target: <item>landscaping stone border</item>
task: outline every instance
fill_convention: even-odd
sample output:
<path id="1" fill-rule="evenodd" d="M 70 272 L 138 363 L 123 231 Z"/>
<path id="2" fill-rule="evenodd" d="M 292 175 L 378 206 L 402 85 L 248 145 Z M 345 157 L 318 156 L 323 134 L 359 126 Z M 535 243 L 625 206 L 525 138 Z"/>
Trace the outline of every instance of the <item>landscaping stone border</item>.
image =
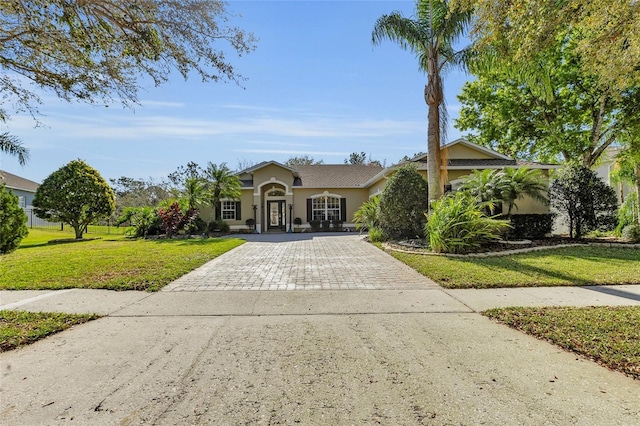
<path id="1" fill-rule="evenodd" d="M 587 246 L 604 247 L 640 248 L 640 244 L 604 242 L 601 243 L 596 242 L 592 243 L 563 244 L 540 246 L 508 250 L 490 252 L 462 254 L 438 253 L 423 251 L 404 250 L 393 246 L 388 243 L 383 243 L 382 247 L 386 250 L 410 254 L 415 254 L 427 256 L 441 256 L 457 258 L 480 258 L 504 256 L 559 248 Z"/>

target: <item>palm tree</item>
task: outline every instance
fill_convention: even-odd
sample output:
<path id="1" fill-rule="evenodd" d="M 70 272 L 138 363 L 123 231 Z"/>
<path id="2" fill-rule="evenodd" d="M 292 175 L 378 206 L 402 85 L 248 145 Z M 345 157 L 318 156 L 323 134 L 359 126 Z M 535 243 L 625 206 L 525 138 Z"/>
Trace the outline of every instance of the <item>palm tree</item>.
<path id="1" fill-rule="evenodd" d="M 510 215 L 513 208 L 517 208 L 516 200 L 528 196 L 543 203 L 549 203 L 545 195 L 548 190 L 548 186 L 545 181 L 540 170 L 535 170 L 524 167 L 522 168 L 506 168 L 500 172 L 499 186 L 500 188 L 501 199 L 508 207 L 507 215 Z"/>
<path id="2" fill-rule="evenodd" d="M 397 12 L 382 16 L 376 21 L 372 34 L 372 43 L 376 45 L 387 39 L 398 43 L 403 49 L 411 51 L 418 57 L 419 69 L 427 73 L 427 83 L 424 89 L 424 96 L 428 109 L 428 155 L 427 159 L 429 195 L 431 200 L 442 197 L 444 178 L 441 174 L 441 157 L 440 153 L 441 137 L 446 129 L 446 109 L 444 103 L 442 75 L 453 66 L 465 68 L 469 60 L 470 48 L 455 51 L 453 45 L 465 31 L 471 21 L 471 11 L 450 10 L 448 0 L 418 0 L 416 4 L 416 19 L 405 18 L 401 13 Z"/>
<path id="3" fill-rule="evenodd" d="M 0 134 L 0 151 L 17 157 L 20 165 L 25 165 L 29 158 L 29 150 L 23 146 L 21 141 L 16 137 L 5 132 Z"/>
<path id="4" fill-rule="evenodd" d="M 209 190 L 209 195 L 214 214 L 214 220 L 217 220 L 216 210 L 220 203 L 220 200 L 224 198 L 231 199 L 239 199 L 241 192 L 241 184 L 239 178 L 227 167 L 226 163 L 221 163 L 219 166 L 210 162 L 209 162 L 205 171 L 205 176 L 208 182 Z"/>
<path id="5" fill-rule="evenodd" d="M 353 220 L 356 224 L 356 229 L 361 232 L 370 230 L 370 229 L 378 227 L 379 223 L 380 209 L 380 197 L 376 195 L 363 203 L 361 207 L 355 212 Z"/>
<path id="6" fill-rule="evenodd" d="M 547 203 L 548 201 L 545 195 L 548 189 L 540 171 L 525 168 L 506 168 L 503 170 L 491 169 L 477 170 L 465 178 L 460 190 L 467 192 L 477 199 L 477 203 L 505 203 L 508 207 L 507 215 L 510 215 L 514 207 L 517 208 L 516 200 L 528 196 L 540 202 Z M 492 214 L 495 212 L 493 207 L 490 209 Z"/>
<path id="7" fill-rule="evenodd" d="M 197 204 L 204 204 L 207 194 L 207 183 L 203 178 L 190 177 L 185 180 L 184 189 L 183 193 L 188 203 L 189 209 L 195 209 Z"/>
<path id="8" fill-rule="evenodd" d="M 475 198 L 478 203 L 496 202 L 501 200 L 500 178 L 498 174 L 500 170 L 494 169 L 485 169 L 481 170 L 474 170 L 472 173 L 465 177 L 463 183 L 458 190 L 467 192 Z"/>

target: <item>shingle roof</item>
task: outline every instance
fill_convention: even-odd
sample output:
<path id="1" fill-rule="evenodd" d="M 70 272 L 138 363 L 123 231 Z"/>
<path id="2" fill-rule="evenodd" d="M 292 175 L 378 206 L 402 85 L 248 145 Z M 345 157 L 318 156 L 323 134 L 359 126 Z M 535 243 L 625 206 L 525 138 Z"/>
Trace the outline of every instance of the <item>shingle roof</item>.
<path id="1" fill-rule="evenodd" d="M 35 193 L 40 184 L 38 183 L 1 170 L 0 171 L 0 184 L 4 183 L 7 188 L 22 190 Z"/>
<path id="2" fill-rule="evenodd" d="M 517 165 L 516 160 L 496 159 L 449 159 L 447 162 L 448 166 L 471 167 L 503 166 Z"/>
<path id="3" fill-rule="evenodd" d="M 328 165 L 323 164 L 319 165 L 303 165 L 295 166 L 295 170 L 298 172 L 300 185 L 294 185 L 298 187 L 317 188 L 331 188 L 360 187 L 377 174 L 383 170 L 381 167 L 374 165 Z M 299 183 L 297 178 L 295 183 Z"/>

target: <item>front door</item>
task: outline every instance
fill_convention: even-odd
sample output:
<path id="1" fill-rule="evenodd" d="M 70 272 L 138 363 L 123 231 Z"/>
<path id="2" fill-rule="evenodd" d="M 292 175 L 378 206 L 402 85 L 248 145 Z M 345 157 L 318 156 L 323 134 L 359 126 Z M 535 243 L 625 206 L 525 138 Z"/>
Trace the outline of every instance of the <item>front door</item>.
<path id="1" fill-rule="evenodd" d="M 281 201 L 267 201 L 268 225 L 268 230 L 276 229 L 285 230 L 285 201 L 283 200 Z"/>

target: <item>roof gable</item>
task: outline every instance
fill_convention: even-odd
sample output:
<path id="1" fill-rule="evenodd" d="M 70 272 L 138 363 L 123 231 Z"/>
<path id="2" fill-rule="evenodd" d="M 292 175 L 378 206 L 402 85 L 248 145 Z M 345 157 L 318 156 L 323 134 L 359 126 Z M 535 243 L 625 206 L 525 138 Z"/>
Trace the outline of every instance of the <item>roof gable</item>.
<path id="1" fill-rule="evenodd" d="M 500 160 L 515 161 L 513 158 L 486 147 L 474 143 L 462 138 L 456 140 L 442 146 L 441 147 L 441 151 L 443 151 L 447 159 L 454 160 L 493 159 Z M 412 162 L 427 162 L 428 153 L 409 160 Z M 478 153 L 475 159 L 473 154 L 469 155 L 469 151 Z M 459 155 L 464 151 L 465 155 Z M 458 155 L 453 153 L 457 151 Z"/>
<path id="2" fill-rule="evenodd" d="M 257 170 L 261 169 L 270 165 L 275 165 L 291 172 L 295 174 L 296 170 L 290 167 L 284 165 L 278 162 L 271 160 L 273 161 L 264 161 L 257 164 L 253 166 L 238 172 L 236 172 L 236 175 L 247 174 L 251 174 Z"/>
<path id="3" fill-rule="evenodd" d="M 4 183 L 7 188 L 29 192 L 35 193 L 40 184 L 36 182 L 32 181 L 4 171 L 0 170 L 0 184 Z"/>

